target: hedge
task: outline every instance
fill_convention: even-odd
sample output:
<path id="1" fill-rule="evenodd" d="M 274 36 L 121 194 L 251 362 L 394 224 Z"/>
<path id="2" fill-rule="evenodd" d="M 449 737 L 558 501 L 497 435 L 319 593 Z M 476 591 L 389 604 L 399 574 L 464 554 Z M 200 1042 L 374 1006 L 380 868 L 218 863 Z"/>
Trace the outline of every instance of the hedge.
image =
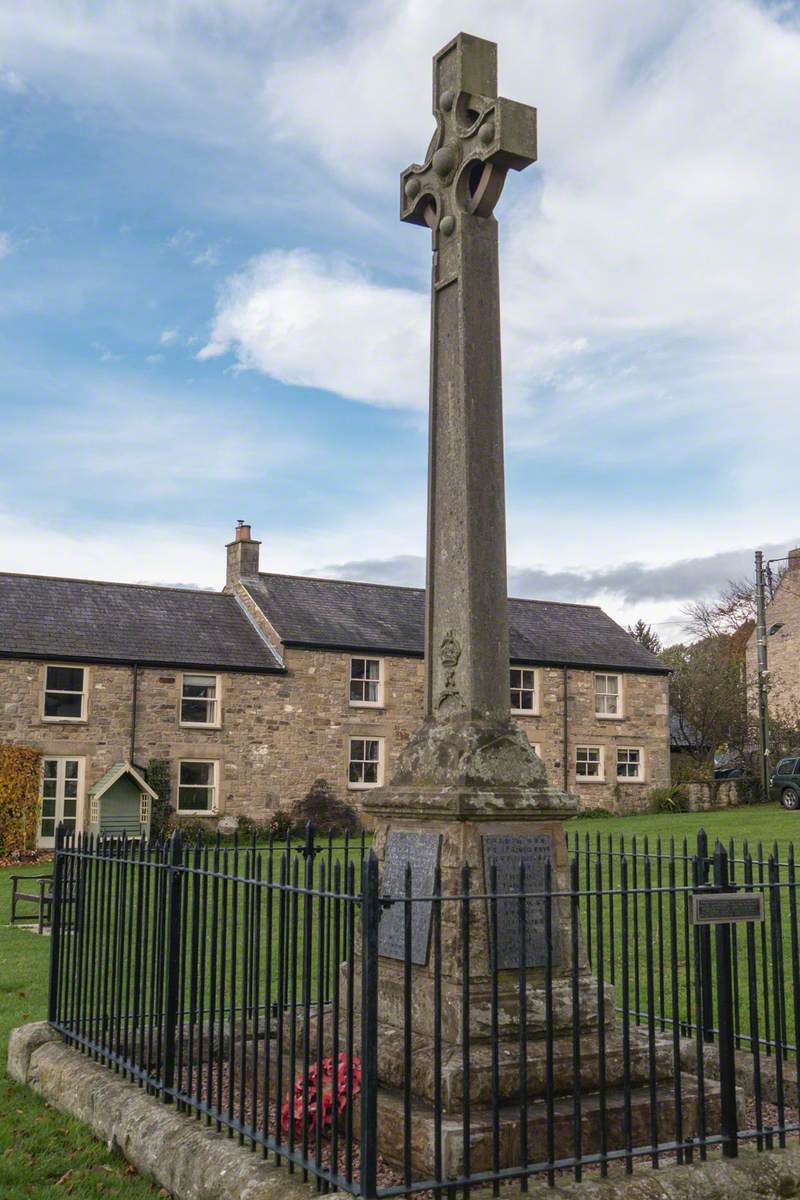
<path id="1" fill-rule="evenodd" d="M 39 808 L 40 752 L 31 748 L 9 745 L 0 745 L 0 855 L 7 856 L 22 854 L 35 848 Z"/>

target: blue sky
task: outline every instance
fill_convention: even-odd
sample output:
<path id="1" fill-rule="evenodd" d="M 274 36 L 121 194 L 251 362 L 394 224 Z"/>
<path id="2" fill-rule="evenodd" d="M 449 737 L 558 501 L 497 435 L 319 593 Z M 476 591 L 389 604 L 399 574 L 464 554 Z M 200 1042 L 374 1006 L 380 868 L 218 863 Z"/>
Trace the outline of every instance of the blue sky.
<path id="1" fill-rule="evenodd" d="M 459 27 L 500 42 L 500 91 L 539 107 L 540 163 L 509 181 L 500 205 L 510 582 L 515 593 L 598 602 L 623 621 L 643 616 L 674 636 L 682 602 L 747 569 L 755 545 L 780 553 L 800 537 L 797 498 L 800 222 L 800 16 L 795 5 L 734 0 L 649 0 L 647 5 L 579 0 L 346 4 L 243 0 L 30 1 L 0 8 L 0 569 L 220 586 L 226 541 L 239 516 L 253 523 L 266 568 L 419 583 L 424 536 L 428 235 L 397 220 L 397 173 L 424 153 L 430 133 L 430 57 Z"/>

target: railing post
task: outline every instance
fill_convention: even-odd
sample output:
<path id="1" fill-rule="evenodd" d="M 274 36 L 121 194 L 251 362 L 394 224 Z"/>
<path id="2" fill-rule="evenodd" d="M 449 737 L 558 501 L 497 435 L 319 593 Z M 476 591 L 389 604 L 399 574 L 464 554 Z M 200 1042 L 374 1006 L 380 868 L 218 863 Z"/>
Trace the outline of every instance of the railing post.
<path id="1" fill-rule="evenodd" d="M 704 1041 L 712 1044 L 714 1040 L 714 1015 L 712 975 L 711 934 L 707 925 L 699 929 L 699 942 L 700 956 L 698 965 L 701 977 L 702 1012 L 697 1014 L 702 1023 Z M 697 839 L 696 876 L 694 883 L 695 888 L 704 886 L 708 883 L 709 869 L 708 835 L 701 828 L 698 832 Z"/>
<path id="2" fill-rule="evenodd" d="M 48 1006 L 48 1022 L 54 1024 L 58 1021 L 60 966 L 60 940 L 63 863 L 64 824 L 60 822 L 56 830 L 55 843 L 53 885 L 50 912 L 51 936 Z"/>
<path id="3" fill-rule="evenodd" d="M 378 937 L 380 914 L 378 863 L 374 852 L 369 850 L 362 873 L 363 882 L 362 907 L 362 972 L 361 989 L 362 993 L 361 1050 L 362 1065 L 360 1121 L 361 1143 L 361 1197 L 374 1198 L 377 1194 L 377 1129 L 378 957 Z"/>
<path id="4" fill-rule="evenodd" d="M 715 927 L 718 1016 L 718 1041 L 721 1123 L 721 1131 L 724 1138 L 722 1149 L 724 1157 L 738 1157 L 738 1119 L 737 1115 L 731 948 L 731 928 L 729 924 L 720 923 Z M 728 856 L 722 845 L 718 842 L 715 848 L 713 864 L 715 886 L 722 891 L 729 889 Z"/>
<path id="5" fill-rule="evenodd" d="M 172 1103 L 174 1098 L 170 1093 L 175 1087 L 176 1035 L 178 1018 L 180 956 L 181 942 L 181 902 L 182 880 L 180 868 L 182 863 L 182 844 L 179 830 L 174 830 L 171 836 L 167 850 L 165 868 L 168 872 L 165 896 L 168 905 L 167 922 L 167 935 L 165 939 L 165 967 L 166 983 L 162 1099 L 164 1103 Z"/>

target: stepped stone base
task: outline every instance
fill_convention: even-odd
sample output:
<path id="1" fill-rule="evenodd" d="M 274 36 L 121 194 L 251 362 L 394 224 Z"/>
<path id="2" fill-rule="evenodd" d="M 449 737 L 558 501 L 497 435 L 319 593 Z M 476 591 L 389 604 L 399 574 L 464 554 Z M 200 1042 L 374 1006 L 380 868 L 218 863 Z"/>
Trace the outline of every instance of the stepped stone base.
<path id="1" fill-rule="evenodd" d="M 623 1086 L 623 1045 L 621 1036 L 612 1030 L 607 1034 L 605 1060 L 605 1116 L 603 1120 L 599 1090 L 601 1080 L 596 1033 L 581 1038 L 581 1147 L 584 1155 L 600 1152 L 604 1130 L 608 1151 L 625 1149 L 625 1106 Z M 389 1164 L 402 1169 L 405 1139 L 402 1044 L 383 1035 L 378 1046 L 379 1075 L 378 1130 L 380 1153 Z M 436 1126 L 433 1103 L 427 1097 L 433 1086 L 432 1050 L 414 1044 L 411 1081 L 411 1163 L 414 1179 L 425 1178 L 434 1174 Z M 493 1170 L 494 1125 L 491 1104 L 491 1047 L 481 1042 L 470 1047 L 470 1172 Z M 463 1075 L 460 1056 L 451 1051 L 442 1068 L 441 1162 L 445 1176 L 457 1176 L 463 1171 Z M 521 1155 L 521 1113 L 519 1101 L 518 1048 L 508 1042 L 500 1047 L 499 1167 L 519 1166 Z M 569 1159 L 575 1154 L 574 1064 L 572 1039 L 560 1038 L 554 1042 L 553 1066 L 555 1159 Z M 651 1060 L 646 1036 L 638 1030 L 630 1031 L 630 1143 L 633 1147 L 650 1146 L 653 1140 L 653 1119 L 649 1083 Z M 531 1042 L 527 1059 L 527 1162 L 548 1161 L 545 1045 Z M 657 1036 L 652 1067 L 656 1082 L 655 1120 L 659 1145 L 678 1138 L 672 1038 Z M 687 1139 L 698 1136 L 701 1124 L 696 1077 L 681 1073 L 681 1137 Z M 711 1135 L 720 1129 L 719 1084 L 705 1078 L 705 1131 Z M 325 1054 L 330 1052 L 330 1021 L 325 1021 Z M 290 1091 L 288 1050 L 284 1058 L 284 1078 Z M 246 1081 L 252 1077 L 252 1058 L 247 1052 Z M 357 1105 L 353 1121 L 358 1132 L 360 1113 Z M 302 1027 L 298 1026 L 298 1052 L 303 1042 Z M 315 1023 L 309 1038 L 313 1047 L 317 1032 Z M 294 1071 L 302 1069 L 299 1053 Z M 361 1037 L 356 1025 L 355 1047 Z"/>
<path id="2" fill-rule="evenodd" d="M 711 1133 L 720 1127 L 718 1084 L 706 1086 L 704 1113 L 699 1110 L 696 1079 L 682 1076 L 680 1110 L 677 1119 L 672 1039 L 657 1038 L 653 1056 L 643 1033 L 632 1029 L 629 1044 L 629 1108 L 623 1089 L 625 1066 L 622 1038 L 615 1011 L 613 986 L 600 988 L 588 965 L 580 931 L 575 950 L 569 897 L 570 871 L 563 821 L 578 809 L 577 798 L 549 787 L 537 757 L 512 728 L 467 718 L 445 724 L 427 722 L 405 751 L 391 786 L 370 796 L 367 807 L 376 820 L 373 849 L 382 871 L 392 835 L 404 832 L 439 838 L 443 901 L 441 913 L 441 979 L 435 981 L 433 955 L 413 967 L 408 998 L 403 964 L 381 955 L 378 970 L 378 1147 L 386 1161 L 401 1168 L 409 1138 L 412 1175 L 418 1180 L 434 1176 L 437 1155 L 433 1045 L 436 994 L 441 997 L 441 1159 L 443 1178 L 464 1174 L 465 1083 L 462 1059 L 466 1033 L 469 1047 L 468 1132 L 470 1174 L 540 1162 L 571 1158 L 576 1150 L 575 1074 L 577 1065 L 573 1047 L 573 977 L 580 997 L 579 1041 L 580 1142 L 583 1155 L 632 1147 L 671 1142 L 697 1136 L 702 1125 Z M 490 891 L 483 846 L 516 846 L 533 835 L 539 848 L 549 842 L 554 900 L 552 907 L 553 974 L 549 982 L 542 967 L 542 927 L 525 975 L 527 1043 L 521 1083 L 519 969 L 506 959 L 498 973 L 497 1034 L 491 1024 L 492 954 L 486 901 L 477 897 Z M 469 866 L 469 892 L 477 898 L 469 907 L 469 1006 L 463 1001 L 463 906 L 445 899 L 463 892 L 463 863 Z M 553 1147 L 548 1146 L 546 1017 L 549 986 L 554 1104 Z M 411 1076 L 405 1079 L 405 1027 L 412 1035 Z M 493 1079 L 492 1040 L 497 1040 L 498 1071 Z M 355 946 L 355 980 L 360 978 L 360 945 Z M 605 1034 L 602 1074 L 598 1043 Z M 409 1126 L 405 1085 L 411 1093 Z M 527 1107 L 519 1108 L 523 1089 Z"/>
<path id="3" fill-rule="evenodd" d="M 604 1118 L 597 1092 L 581 1097 L 581 1142 L 583 1155 L 599 1152 L 603 1130 L 609 1151 L 625 1149 L 625 1107 L 623 1090 L 618 1088 L 606 1092 Z M 378 1102 L 379 1151 L 389 1164 L 402 1168 L 404 1151 L 404 1110 L 402 1093 L 381 1087 Z M 416 1179 L 433 1176 L 435 1163 L 435 1121 L 432 1107 L 416 1101 L 412 1104 L 411 1137 L 411 1167 Z M 470 1173 L 492 1170 L 494 1134 L 491 1108 L 480 1108 L 470 1113 Z M 441 1122 L 441 1152 L 443 1176 L 457 1177 L 463 1171 L 463 1119 L 460 1113 L 445 1113 Z M 501 1169 L 521 1164 L 521 1113 L 518 1105 L 507 1105 L 499 1110 L 499 1165 Z M 554 1103 L 555 1160 L 568 1159 L 575 1154 L 575 1116 L 572 1097 L 560 1097 Z M 527 1162 L 548 1162 L 547 1115 L 545 1100 L 529 1101 L 527 1127 Z M 652 1113 L 648 1089 L 639 1087 L 631 1092 L 630 1122 L 632 1147 L 652 1145 Z M 657 1091 L 655 1113 L 658 1143 L 673 1141 L 676 1135 L 675 1102 L 671 1086 Z M 685 1139 L 698 1135 L 699 1123 L 696 1082 L 690 1078 L 682 1079 L 682 1135 Z M 707 1082 L 705 1089 L 706 1129 L 719 1128 L 719 1085 Z"/>

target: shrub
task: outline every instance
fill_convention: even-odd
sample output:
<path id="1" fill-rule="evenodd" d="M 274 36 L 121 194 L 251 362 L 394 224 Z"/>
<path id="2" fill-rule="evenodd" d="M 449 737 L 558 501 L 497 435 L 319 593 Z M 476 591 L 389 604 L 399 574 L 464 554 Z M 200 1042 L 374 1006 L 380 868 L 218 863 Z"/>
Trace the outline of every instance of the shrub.
<path id="1" fill-rule="evenodd" d="M 4 856 L 20 856 L 35 849 L 39 807 L 40 752 L 28 747 L 1 745 L 0 750 L 0 854 Z"/>
<path id="2" fill-rule="evenodd" d="M 198 842 L 203 845 L 213 844 L 216 839 L 216 825 L 201 817 L 182 817 L 173 815 L 164 833 L 168 834 L 175 830 L 179 831 L 184 842 L 191 844 Z"/>
<path id="3" fill-rule="evenodd" d="M 276 838 L 284 838 L 291 833 L 293 825 L 293 821 L 289 812 L 278 808 L 273 815 L 269 823 L 269 832 Z"/>
<path id="4" fill-rule="evenodd" d="M 686 756 L 673 755 L 671 761 L 671 773 L 673 785 L 696 782 L 708 782 L 713 776 L 713 762 L 697 761 Z"/>
<path id="5" fill-rule="evenodd" d="M 319 777 L 312 784 L 306 796 L 293 804 L 290 813 L 293 830 L 296 835 L 302 835 L 307 824 L 311 823 L 316 833 L 322 834 L 351 832 L 356 833 L 361 832 L 361 824 L 357 814 L 351 806 L 337 798 L 332 786 L 326 779 Z"/>
<path id="6" fill-rule="evenodd" d="M 156 838 L 167 833 L 170 827 L 170 819 L 174 811 L 171 801 L 170 766 L 168 759 L 150 759 L 144 773 L 146 781 L 156 793 L 158 798 L 152 802 L 151 823 L 151 837 Z"/>
<path id="7" fill-rule="evenodd" d="M 738 805 L 751 805 L 758 804 L 763 802 L 761 791 L 760 781 L 753 777 L 743 777 L 730 781 L 735 784 Z"/>
<path id="8" fill-rule="evenodd" d="M 584 807 L 576 814 L 574 819 L 577 820 L 610 818 L 616 815 L 614 812 L 602 806 L 588 808 Z"/>
<path id="9" fill-rule="evenodd" d="M 246 815 L 243 815 L 238 818 L 238 833 L 239 841 L 249 841 L 255 835 L 257 841 L 265 841 L 272 828 L 272 822 L 259 820 L 253 818 Z"/>
<path id="10" fill-rule="evenodd" d="M 656 813 L 682 813 L 688 811 L 688 797 L 684 790 L 678 785 L 673 785 L 669 787 L 658 787 L 653 789 L 648 793 L 647 800 L 649 804 L 650 811 Z"/>

